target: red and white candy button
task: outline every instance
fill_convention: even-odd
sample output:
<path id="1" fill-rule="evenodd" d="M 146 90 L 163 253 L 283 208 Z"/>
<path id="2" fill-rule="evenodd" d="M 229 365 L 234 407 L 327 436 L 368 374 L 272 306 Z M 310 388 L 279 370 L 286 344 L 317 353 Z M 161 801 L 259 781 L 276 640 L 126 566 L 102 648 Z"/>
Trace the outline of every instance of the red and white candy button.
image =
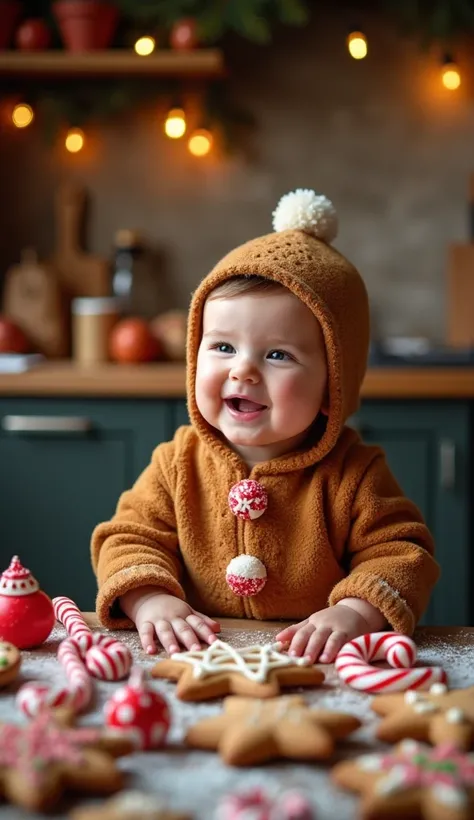
<path id="1" fill-rule="evenodd" d="M 226 569 L 226 581 L 233 593 L 240 597 L 249 597 L 257 595 L 265 586 L 267 578 L 267 572 L 265 566 L 257 557 L 249 555 L 243 554 L 236 557 L 230 561 Z"/>
<path id="2" fill-rule="evenodd" d="M 260 517 L 266 510 L 268 503 L 268 496 L 265 487 L 257 481 L 252 479 L 244 479 L 233 485 L 229 492 L 228 499 L 229 506 L 232 512 L 238 517 L 245 520 L 254 520 Z"/>

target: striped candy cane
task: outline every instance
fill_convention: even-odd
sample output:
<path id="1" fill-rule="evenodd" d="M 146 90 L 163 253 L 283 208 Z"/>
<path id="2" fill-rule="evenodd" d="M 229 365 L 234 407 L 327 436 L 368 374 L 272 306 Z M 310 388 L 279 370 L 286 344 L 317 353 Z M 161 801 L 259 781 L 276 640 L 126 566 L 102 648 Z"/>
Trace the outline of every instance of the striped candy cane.
<path id="1" fill-rule="evenodd" d="M 428 690 L 434 682 L 446 683 L 447 677 L 445 671 L 439 667 L 422 667 L 412 668 L 417 656 L 416 646 L 413 640 L 399 633 L 387 632 L 364 634 L 348 642 L 340 649 L 335 661 L 335 668 L 341 680 L 355 689 L 369 693 L 388 693 L 405 691 L 409 689 Z M 388 669 L 373 666 L 370 661 L 386 660 L 392 668 Z"/>
<path id="2" fill-rule="evenodd" d="M 60 688 L 51 688 L 39 681 L 30 682 L 21 687 L 17 695 L 17 704 L 23 713 L 30 717 L 35 715 L 42 706 L 52 707 L 67 706 L 79 712 L 88 705 L 92 696 L 92 681 L 90 675 L 103 680 L 120 680 L 128 674 L 132 661 L 131 653 L 126 646 L 115 639 L 99 633 L 93 633 L 86 623 L 79 609 L 70 599 L 63 597 L 53 599 L 55 615 L 64 625 L 69 637 L 62 641 L 58 649 L 57 658 L 64 668 L 68 685 Z"/>

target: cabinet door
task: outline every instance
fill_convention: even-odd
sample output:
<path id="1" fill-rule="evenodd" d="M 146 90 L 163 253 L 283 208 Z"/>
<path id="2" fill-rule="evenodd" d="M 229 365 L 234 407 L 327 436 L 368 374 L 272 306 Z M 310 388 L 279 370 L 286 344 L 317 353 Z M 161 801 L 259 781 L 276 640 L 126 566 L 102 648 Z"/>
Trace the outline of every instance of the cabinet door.
<path id="1" fill-rule="evenodd" d="M 139 473 L 149 462 L 154 445 L 170 437 L 172 430 L 172 409 L 166 402 L 96 401 L 10 399 L 0 401 L 0 492 L 1 528 L 0 550 L 1 568 L 5 568 L 14 554 L 18 555 L 37 577 L 43 589 L 51 596 L 64 595 L 71 597 L 83 610 L 94 609 L 96 585 L 90 563 L 90 536 L 95 525 L 113 514 L 121 492 L 130 487 Z"/>
<path id="2" fill-rule="evenodd" d="M 365 401 L 354 420 L 365 442 L 379 444 L 384 448 L 390 466 L 405 494 L 418 505 L 435 539 L 437 559 L 441 566 L 442 574 L 422 623 L 437 625 L 466 625 L 471 623 L 472 615 L 470 608 L 469 474 L 470 468 L 470 405 L 466 402 L 419 401 L 415 402 L 387 401 Z"/>

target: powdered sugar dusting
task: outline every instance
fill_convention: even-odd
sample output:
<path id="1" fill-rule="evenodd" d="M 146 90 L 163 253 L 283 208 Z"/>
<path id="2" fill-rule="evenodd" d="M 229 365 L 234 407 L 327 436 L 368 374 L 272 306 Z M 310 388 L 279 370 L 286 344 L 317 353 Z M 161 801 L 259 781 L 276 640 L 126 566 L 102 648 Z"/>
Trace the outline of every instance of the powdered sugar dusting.
<path id="1" fill-rule="evenodd" d="M 126 787 L 161 796 L 173 811 L 188 812 L 198 820 L 214 820 L 218 800 L 229 791 L 243 791 L 259 785 L 274 796 L 278 791 L 291 788 L 303 791 L 314 808 L 316 820 L 353 820 L 357 815 L 357 798 L 344 793 L 331 784 L 328 775 L 333 762 L 350 756 L 385 747 L 376 740 L 374 735 L 377 719 L 370 707 L 373 697 L 341 685 L 332 666 L 321 666 L 326 675 L 326 682 L 319 688 L 297 690 L 314 707 L 351 713 L 359 718 L 363 725 L 356 733 L 339 744 L 334 760 L 329 763 L 309 764 L 277 761 L 257 768 L 239 769 L 225 766 L 216 753 L 185 749 L 183 738 L 187 727 L 206 717 L 219 715 L 222 701 L 192 704 L 178 701 L 174 696 L 175 684 L 164 680 L 153 680 L 152 687 L 167 697 L 172 713 L 172 724 L 166 748 L 152 752 L 141 752 L 119 760 L 118 765 L 128 775 Z M 457 634 L 456 642 L 447 630 L 431 633 L 421 630 L 416 637 L 419 665 L 441 665 L 446 669 L 451 687 L 466 687 L 474 684 L 474 631 L 464 630 Z M 23 651 L 21 678 L 0 692 L 0 719 L 21 722 L 26 720 L 14 704 L 14 696 L 20 685 L 28 680 L 39 680 L 56 685 L 64 685 L 64 673 L 56 658 L 58 644 L 65 636 L 64 628 L 57 626 L 45 644 L 33 651 Z M 282 626 L 262 627 L 250 632 L 243 628 L 224 627 L 219 637 L 239 648 L 247 645 L 273 643 Z M 99 725 L 102 721 L 102 710 L 107 699 L 122 683 L 93 680 L 95 696 L 91 709 L 79 719 L 82 725 Z M 109 634 L 128 645 L 135 662 L 149 670 L 163 654 L 156 656 L 146 655 L 141 648 L 136 631 L 117 631 Z M 83 801 L 79 798 L 69 798 L 61 804 L 54 818 L 67 818 L 67 809 L 78 804 L 97 802 L 89 798 Z M 25 812 L 12 807 L 2 806 L 1 815 L 6 820 L 24 820 Z M 30 814 L 33 819 L 43 815 Z"/>

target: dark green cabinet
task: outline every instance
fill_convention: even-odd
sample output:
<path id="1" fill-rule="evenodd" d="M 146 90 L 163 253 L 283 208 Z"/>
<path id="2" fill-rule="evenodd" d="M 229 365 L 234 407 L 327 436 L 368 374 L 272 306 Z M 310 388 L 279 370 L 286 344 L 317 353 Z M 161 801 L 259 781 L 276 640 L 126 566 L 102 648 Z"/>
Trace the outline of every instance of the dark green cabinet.
<path id="1" fill-rule="evenodd" d="M 185 400 L 167 399 L 62 399 L 0 398 L 0 568 L 5 568 L 13 555 L 18 553 L 50 595 L 68 595 L 83 609 L 93 609 L 96 587 L 89 556 L 90 535 L 95 525 L 113 514 L 120 492 L 129 487 L 149 461 L 155 445 L 172 438 L 177 427 L 188 422 Z M 472 408 L 469 402 L 366 400 L 352 421 L 366 442 L 380 444 L 386 451 L 389 464 L 407 496 L 418 504 L 434 536 L 442 575 L 423 622 L 441 625 L 466 625 L 472 623 L 471 514 L 470 505 L 472 458 Z"/>
<path id="2" fill-rule="evenodd" d="M 365 401 L 353 421 L 365 441 L 382 445 L 387 455 L 388 463 L 406 495 L 418 505 L 435 539 L 437 559 L 441 566 L 442 573 L 423 621 L 427 624 L 450 625 L 471 624 L 473 616 L 470 602 L 472 585 L 471 564 L 470 497 L 472 452 L 471 447 L 471 405 L 466 401 Z"/>
<path id="3" fill-rule="evenodd" d="M 174 403 L 170 401 L 101 401 L 10 399 L 0 401 L 0 509 L 1 527 L 0 550 L 1 568 L 6 567 L 12 555 L 17 554 L 36 576 L 47 594 L 69 596 L 84 610 L 94 609 L 96 584 L 90 565 L 89 551 L 90 535 L 95 525 L 113 514 L 120 493 L 130 486 L 147 463 L 156 444 L 171 437 L 175 428 Z"/>

